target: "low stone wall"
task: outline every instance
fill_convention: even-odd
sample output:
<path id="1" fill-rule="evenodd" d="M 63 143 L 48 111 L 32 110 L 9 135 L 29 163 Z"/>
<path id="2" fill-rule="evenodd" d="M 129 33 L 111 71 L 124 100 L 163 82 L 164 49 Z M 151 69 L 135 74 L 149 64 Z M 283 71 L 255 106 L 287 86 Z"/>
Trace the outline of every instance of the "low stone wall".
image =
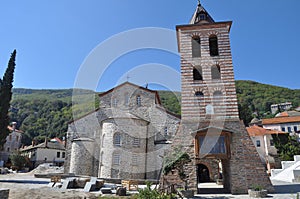
<path id="1" fill-rule="evenodd" d="M 9 195 L 9 189 L 2 188 L 1 190 L 0 188 L 0 198 L 3 199 L 8 199 Z"/>

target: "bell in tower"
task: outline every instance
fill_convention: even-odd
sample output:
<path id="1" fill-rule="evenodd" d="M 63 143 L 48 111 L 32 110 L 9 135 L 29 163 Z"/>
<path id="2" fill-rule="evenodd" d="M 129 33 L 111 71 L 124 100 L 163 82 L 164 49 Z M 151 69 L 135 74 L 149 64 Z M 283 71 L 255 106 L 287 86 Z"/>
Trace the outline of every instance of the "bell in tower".
<path id="1" fill-rule="evenodd" d="M 171 149 L 176 150 L 180 149 L 189 156 L 190 160 L 184 164 L 184 174 L 187 178 L 183 180 L 178 177 L 176 181 L 177 184 L 186 183 L 189 188 L 203 194 L 202 184 L 208 182 L 221 182 L 222 186 L 222 191 L 234 194 L 245 194 L 252 185 L 259 185 L 273 192 L 273 188 L 255 147 L 244 126 L 243 122 L 239 120 L 239 115 L 232 59 L 229 34 L 232 25 L 232 21 L 215 22 L 210 15 L 199 2 L 197 6 L 196 10 L 188 24 L 176 26 L 179 52 L 181 56 L 181 90 L 182 94 L 181 103 L 181 127 L 173 141 Z M 164 185 L 172 184 L 176 175 L 169 172 L 164 174 Z"/>

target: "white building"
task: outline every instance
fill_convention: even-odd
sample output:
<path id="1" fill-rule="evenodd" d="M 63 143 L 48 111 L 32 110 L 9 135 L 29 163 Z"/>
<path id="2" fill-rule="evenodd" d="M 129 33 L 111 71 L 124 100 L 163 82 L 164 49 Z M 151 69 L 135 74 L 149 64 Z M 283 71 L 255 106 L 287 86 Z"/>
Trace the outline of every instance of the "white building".
<path id="1" fill-rule="evenodd" d="M 267 167 L 269 173 L 270 175 L 271 169 L 275 169 L 275 156 L 277 156 L 277 150 L 274 144 L 273 140 L 272 135 L 277 134 L 285 134 L 285 132 L 275 130 L 265 129 L 261 127 L 254 125 L 253 126 L 247 127 L 247 131 L 251 138 L 257 150 L 262 161 Z"/>
<path id="2" fill-rule="evenodd" d="M 284 103 L 276 104 L 272 104 L 271 106 L 271 110 L 272 114 L 274 114 L 278 111 L 286 111 L 291 109 L 292 107 L 292 103 L 290 102 L 286 102 Z"/>
<path id="3" fill-rule="evenodd" d="M 292 134 L 297 134 L 299 137 L 300 127 L 300 116 L 292 116 L 286 115 L 281 113 L 281 115 L 282 116 L 268 119 L 263 119 L 262 122 L 263 128 L 286 132 Z"/>
<path id="4" fill-rule="evenodd" d="M 33 144 L 20 150 L 21 153 L 29 158 L 32 164 L 33 168 L 37 167 L 39 164 L 44 163 L 54 163 L 54 164 L 59 166 L 63 165 L 65 158 L 65 147 L 63 142 L 57 142 L 59 141 L 52 142 L 48 142 L 48 140 L 45 140 L 45 142 L 37 145 Z"/>

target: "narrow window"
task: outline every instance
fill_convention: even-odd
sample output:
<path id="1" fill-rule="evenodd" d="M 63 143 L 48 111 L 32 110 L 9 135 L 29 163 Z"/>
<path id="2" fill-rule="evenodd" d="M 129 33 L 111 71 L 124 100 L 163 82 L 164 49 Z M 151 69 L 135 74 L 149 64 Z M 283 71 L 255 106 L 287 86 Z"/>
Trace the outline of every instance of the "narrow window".
<path id="1" fill-rule="evenodd" d="M 288 132 L 291 133 L 292 132 L 291 127 L 288 127 Z"/>
<path id="2" fill-rule="evenodd" d="M 133 141 L 133 146 L 137 147 L 140 146 L 140 139 L 138 138 L 134 138 Z"/>
<path id="3" fill-rule="evenodd" d="M 221 79 L 221 72 L 220 67 L 218 64 L 213 66 L 212 65 L 211 72 L 212 79 Z"/>
<path id="4" fill-rule="evenodd" d="M 218 40 L 216 35 L 213 35 L 209 37 L 209 41 L 210 55 L 213 56 L 217 56 L 219 55 L 218 46 Z"/>
<path id="5" fill-rule="evenodd" d="M 11 151 L 10 150 L 9 146 L 7 149 L 7 152 Z"/>
<path id="6" fill-rule="evenodd" d="M 294 132 L 297 132 L 298 131 L 297 126 L 294 126 Z"/>
<path id="7" fill-rule="evenodd" d="M 102 150 L 100 158 L 100 163 L 103 164 L 103 158 L 104 152 Z"/>
<path id="8" fill-rule="evenodd" d="M 125 101 L 124 99 L 125 103 L 124 103 L 127 107 L 129 104 L 129 94 L 127 93 L 125 93 Z"/>
<path id="9" fill-rule="evenodd" d="M 105 134 L 102 135 L 101 147 L 103 148 L 104 146 Z"/>
<path id="10" fill-rule="evenodd" d="M 272 139 L 270 139 L 270 146 L 274 146 L 274 140 Z"/>
<path id="11" fill-rule="evenodd" d="M 112 101 L 113 105 L 113 107 L 117 107 L 118 103 L 117 98 L 114 97 Z"/>
<path id="12" fill-rule="evenodd" d="M 114 136 L 113 143 L 114 146 L 121 146 L 121 135 L 118 133 L 117 132 Z"/>
<path id="13" fill-rule="evenodd" d="M 168 127 L 164 127 L 164 135 L 167 136 L 168 136 Z"/>
<path id="14" fill-rule="evenodd" d="M 115 153 L 114 155 L 113 153 L 113 163 L 112 161 L 113 165 L 120 165 L 120 154 Z"/>
<path id="15" fill-rule="evenodd" d="M 12 139 L 12 135 L 9 135 L 9 141 L 13 140 Z"/>
<path id="16" fill-rule="evenodd" d="M 132 156 L 132 165 L 137 166 L 138 164 L 138 155 L 134 154 Z"/>
<path id="17" fill-rule="evenodd" d="M 16 136 L 16 140 L 18 143 L 19 140 L 19 136 Z"/>
<path id="18" fill-rule="evenodd" d="M 136 98 L 136 104 L 139 106 L 141 106 L 141 96 L 139 94 Z"/>
<path id="19" fill-rule="evenodd" d="M 193 71 L 193 80 L 203 80 L 202 73 L 202 68 L 200 67 L 196 67 L 198 68 L 194 68 Z"/>
<path id="20" fill-rule="evenodd" d="M 284 133 L 285 131 L 285 127 L 282 127 L 281 129 Z"/>
<path id="21" fill-rule="evenodd" d="M 261 146 L 261 144 L 260 140 L 256 140 L 256 146 L 259 147 Z"/>
<path id="22" fill-rule="evenodd" d="M 62 158 L 65 158 L 65 152 L 62 152 Z"/>
<path id="23" fill-rule="evenodd" d="M 201 44 L 200 37 L 198 36 L 196 36 L 192 38 L 192 57 L 200 57 L 201 55 Z"/>
<path id="24" fill-rule="evenodd" d="M 57 158 L 60 158 L 60 152 L 57 152 Z"/>

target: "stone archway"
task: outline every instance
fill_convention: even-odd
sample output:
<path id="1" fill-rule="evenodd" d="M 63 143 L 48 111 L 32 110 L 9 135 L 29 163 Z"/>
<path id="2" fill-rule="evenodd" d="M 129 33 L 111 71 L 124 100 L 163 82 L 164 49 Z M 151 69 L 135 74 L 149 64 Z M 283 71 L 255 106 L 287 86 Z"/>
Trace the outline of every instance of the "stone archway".
<path id="1" fill-rule="evenodd" d="M 210 182 L 210 174 L 209 170 L 207 166 L 203 164 L 198 164 L 197 167 L 197 179 L 198 183 L 201 183 Z"/>

